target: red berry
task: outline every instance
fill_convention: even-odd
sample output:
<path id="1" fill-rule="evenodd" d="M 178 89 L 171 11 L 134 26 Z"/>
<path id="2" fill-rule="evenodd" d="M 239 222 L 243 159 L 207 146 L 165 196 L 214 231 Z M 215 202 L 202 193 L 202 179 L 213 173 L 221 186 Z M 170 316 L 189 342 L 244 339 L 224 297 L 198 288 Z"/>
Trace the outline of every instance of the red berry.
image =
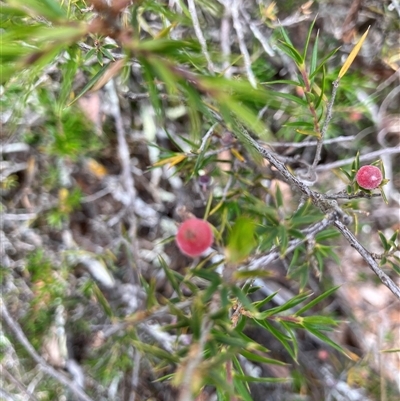
<path id="1" fill-rule="evenodd" d="M 356 175 L 356 180 L 359 186 L 364 189 L 371 190 L 377 188 L 381 183 L 383 178 L 382 173 L 378 167 L 370 165 L 360 167 Z"/>
<path id="2" fill-rule="evenodd" d="M 176 238 L 176 242 L 181 252 L 188 256 L 195 257 L 200 255 L 212 245 L 213 241 L 213 233 L 210 224 L 204 220 L 194 218 L 190 218 L 182 223 L 179 228 Z"/>

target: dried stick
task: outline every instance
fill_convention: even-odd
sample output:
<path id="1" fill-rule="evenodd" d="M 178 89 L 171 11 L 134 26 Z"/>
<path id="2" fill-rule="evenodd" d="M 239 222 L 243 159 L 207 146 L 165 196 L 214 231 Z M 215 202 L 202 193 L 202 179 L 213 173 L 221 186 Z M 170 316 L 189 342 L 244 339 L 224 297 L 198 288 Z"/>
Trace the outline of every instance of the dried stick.
<path id="1" fill-rule="evenodd" d="M 136 194 L 133 177 L 131 171 L 130 155 L 128 145 L 125 136 L 125 130 L 123 124 L 118 97 L 114 81 L 110 80 L 106 85 L 110 99 L 110 111 L 115 121 L 115 127 L 117 132 L 118 150 L 122 171 L 122 183 L 128 196 L 126 203 L 126 206 L 130 206 L 133 204 Z"/>
<path id="2" fill-rule="evenodd" d="M 16 378 L 11 374 L 8 371 L 1 363 L 0 368 L 0 370 L 4 376 L 5 377 L 11 382 L 28 398 L 25 399 L 29 400 L 38 401 L 38 399 L 26 389 L 24 385 Z"/>
<path id="3" fill-rule="evenodd" d="M 274 57 L 275 56 L 275 52 L 274 51 L 271 47 L 268 42 L 268 40 L 258 28 L 256 24 L 252 21 L 250 16 L 244 8 L 241 8 L 241 13 L 246 21 L 255 37 L 261 44 L 264 49 L 264 50 L 270 57 Z"/>
<path id="4" fill-rule="evenodd" d="M 243 55 L 246 72 L 248 78 L 251 85 L 255 88 L 257 87 L 256 79 L 252 70 L 251 65 L 251 59 L 245 43 L 244 35 L 241 22 L 240 20 L 239 9 L 241 1 L 239 0 L 234 0 L 232 6 L 231 4 L 232 10 L 233 25 L 237 35 L 237 36 L 241 53 Z"/>
<path id="5" fill-rule="evenodd" d="M 357 193 L 353 194 L 348 194 L 344 191 L 336 194 L 331 194 L 325 195 L 326 199 L 354 199 L 365 198 L 370 199 L 374 197 L 381 197 L 381 193 L 374 193 L 372 194 L 361 191 Z"/>
<path id="6" fill-rule="evenodd" d="M 315 146 L 318 144 L 318 141 L 306 141 L 308 142 L 302 141 L 304 142 L 286 142 L 282 143 L 278 142 L 269 142 L 264 144 L 273 147 L 288 147 L 299 148 Z M 347 142 L 354 141 L 356 138 L 355 134 L 351 136 L 340 136 L 335 138 L 327 139 L 323 141 L 323 145 L 325 145 L 340 142 Z"/>
<path id="7" fill-rule="evenodd" d="M 213 133 L 215 129 L 218 124 L 219 123 L 214 123 L 212 126 L 203 137 L 202 140 L 200 148 L 198 149 L 198 153 L 200 154 L 204 151 L 208 140 L 211 136 Z"/>
<path id="8" fill-rule="evenodd" d="M 129 228 L 128 235 L 130 239 L 130 249 L 134 258 L 136 266 L 140 259 L 137 238 L 137 219 L 135 213 L 137 209 L 141 209 L 140 205 L 140 201 L 137 196 L 137 192 L 134 185 L 134 181 L 131 167 L 130 154 L 122 119 L 119 100 L 114 80 L 112 80 L 107 83 L 107 87 L 111 102 L 111 113 L 115 120 L 115 125 L 117 133 L 118 147 L 119 158 L 121 162 L 122 172 L 122 184 L 125 190 L 126 198 L 124 196 L 124 203 L 126 207 L 126 212 L 129 223 Z M 136 271 L 133 268 L 129 269 L 131 283 L 135 285 L 139 284 L 139 277 Z"/>
<path id="9" fill-rule="evenodd" d="M 361 155 L 359 159 L 362 162 L 375 159 L 383 155 L 389 155 L 396 154 L 400 153 L 400 146 L 395 146 L 397 147 L 392 147 L 386 148 L 363 155 Z M 354 161 L 354 158 L 355 157 L 341 160 L 327 164 L 316 166 L 316 172 L 329 170 L 350 164 Z"/>
<path id="10" fill-rule="evenodd" d="M 201 46 L 202 51 L 206 59 L 208 67 L 209 72 L 214 72 L 214 66 L 212 62 L 211 58 L 208 52 L 206 41 L 201 28 L 200 25 L 195 5 L 194 0 L 188 0 L 188 9 L 192 19 L 194 29 L 198 40 Z"/>
<path id="11" fill-rule="evenodd" d="M 318 137 L 317 147 L 314 159 L 312 166 L 313 169 L 315 169 L 321 158 L 321 153 L 323 144 L 323 140 L 328 128 L 329 123 L 331 120 L 333 116 L 333 107 L 337 91 L 339 85 L 339 81 L 337 80 L 333 82 L 333 88 L 332 92 L 331 99 L 328 104 L 327 110 L 327 114 L 323 125 L 321 131 L 321 135 L 319 139 Z"/>
<path id="12" fill-rule="evenodd" d="M 302 232 L 306 237 L 302 239 L 297 239 L 290 241 L 284 255 L 281 254 L 279 247 L 273 247 L 268 253 L 254 259 L 250 263 L 247 268 L 249 270 L 254 270 L 264 268 L 269 265 L 268 264 L 285 256 L 291 252 L 303 243 L 315 237 L 315 235 L 324 230 L 332 224 L 333 219 L 333 215 L 331 215 L 319 222 L 303 230 Z"/>
<path id="13" fill-rule="evenodd" d="M 229 5 L 227 1 L 218 0 L 224 7 L 224 11 L 221 22 L 221 27 L 220 32 L 221 30 L 220 39 L 221 48 L 223 59 L 223 73 L 226 78 L 230 78 L 232 75 L 232 71 L 230 63 L 231 48 L 230 45 L 230 33 L 231 27 L 230 23 L 231 13 Z"/>
<path id="14" fill-rule="evenodd" d="M 140 362 L 141 356 L 138 350 L 134 348 L 133 353 L 134 351 L 134 367 L 133 367 L 131 383 L 132 388 L 131 393 L 129 399 L 129 401 L 135 401 L 136 399 L 136 395 L 138 390 L 139 382 Z"/>
<path id="15" fill-rule="evenodd" d="M 2 397 L 1 399 L 5 401 L 16 401 L 16 399 L 15 398 L 10 395 L 12 394 L 10 394 L 4 390 L 0 388 L 0 396 Z"/>
<path id="16" fill-rule="evenodd" d="M 212 327 L 212 323 L 208 320 L 207 316 L 204 316 L 201 327 L 201 334 L 198 343 L 193 343 L 190 348 L 188 358 L 187 364 L 185 368 L 185 373 L 181 385 L 181 390 L 179 394 L 178 401 L 191 401 L 194 399 L 191 388 L 193 377 L 198 366 L 201 362 L 203 358 L 203 353 L 206 342 L 210 331 Z"/>
<path id="17" fill-rule="evenodd" d="M 400 299 L 400 288 L 381 270 L 376 262 L 366 249 L 361 245 L 353 234 L 348 229 L 344 230 L 341 228 L 346 226 L 350 221 L 349 216 L 344 213 L 335 200 L 327 199 L 324 195 L 312 190 L 299 179 L 291 174 L 283 163 L 273 154 L 268 150 L 260 146 L 249 134 L 242 126 L 242 134 L 249 144 L 255 148 L 259 153 L 273 165 L 290 184 L 299 189 L 302 194 L 311 199 L 314 205 L 318 207 L 325 213 L 334 212 L 342 221 L 335 219 L 334 223 L 340 230 L 344 236 L 353 247 L 359 251 L 361 255 L 373 271 L 397 298 Z M 400 146 L 398 149 L 400 153 Z"/>
<path id="18" fill-rule="evenodd" d="M 39 355 L 26 337 L 18 323 L 12 318 L 7 309 L 2 297 L 0 297 L 0 315 L 4 320 L 19 342 L 45 373 L 52 377 L 60 383 L 68 388 L 79 400 L 86 401 L 93 401 L 86 393 L 63 374 L 52 367 Z"/>

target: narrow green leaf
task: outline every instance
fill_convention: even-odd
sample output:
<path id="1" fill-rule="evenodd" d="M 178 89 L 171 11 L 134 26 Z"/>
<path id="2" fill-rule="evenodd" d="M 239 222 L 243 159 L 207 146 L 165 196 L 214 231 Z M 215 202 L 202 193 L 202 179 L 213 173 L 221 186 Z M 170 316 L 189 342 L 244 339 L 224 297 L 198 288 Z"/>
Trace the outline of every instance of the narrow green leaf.
<path id="1" fill-rule="evenodd" d="M 302 121 L 297 121 L 293 122 L 289 122 L 282 125 L 285 127 L 301 127 L 313 129 L 314 128 L 314 124 L 310 122 Z"/>
<path id="2" fill-rule="evenodd" d="M 284 27 L 282 26 L 280 26 L 280 31 L 284 39 L 284 41 L 292 47 L 293 47 L 293 45 Z"/>
<path id="3" fill-rule="evenodd" d="M 254 322 L 262 327 L 263 327 L 269 331 L 283 346 L 292 358 L 297 362 L 296 356 L 292 348 L 289 344 L 290 337 L 289 337 L 278 330 L 271 324 L 266 320 L 253 319 Z"/>
<path id="4" fill-rule="evenodd" d="M 101 47 L 100 50 L 103 55 L 107 58 L 112 61 L 115 61 L 115 58 L 114 57 L 108 49 L 104 47 Z"/>
<path id="5" fill-rule="evenodd" d="M 338 325 L 338 322 L 332 318 L 327 316 L 308 316 L 303 318 L 303 326 L 306 326 L 311 327 L 317 330 L 332 330 L 333 327 Z"/>
<path id="6" fill-rule="evenodd" d="M 257 309 L 259 309 L 266 304 L 272 300 L 278 293 L 278 291 L 275 292 L 271 294 L 267 297 L 264 299 L 260 301 L 255 302 L 254 305 Z"/>
<path id="7" fill-rule="evenodd" d="M 335 286 L 325 292 L 306 305 L 295 313 L 295 316 L 299 316 L 311 308 L 319 303 L 324 299 L 331 295 L 333 293 L 339 288 L 340 288 L 340 284 L 339 286 Z"/>
<path id="8" fill-rule="evenodd" d="M 217 341 L 222 344 L 228 345 L 230 346 L 242 348 L 246 348 L 247 344 L 247 342 L 241 338 L 239 337 L 232 336 L 232 334 L 228 333 L 223 333 L 215 331 L 212 332 L 212 337 Z"/>
<path id="9" fill-rule="evenodd" d="M 309 75 L 313 74 L 317 67 L 318 55 L 319 30 L 318 29 L 313 47 L 312 58 L 311 56 L 310 70 Z"/>
<path id="10" fill-rule="evenodd" d="M 158 258 L 160 265 L 164 271 L 168 280 L 173 288 L 177 293 L 179 298 L 181 298 L 182 294 L 180 286 L 175 277 L 173 273 L 174 273 L 169 267 L 164 259 L 159 254 Z"/>
<path id="11" fill-rule="evenodd" d="M 293 46 L 289 44 L 284 42 L 280 42 L 278 46 L 285 53 L 295 62 L 298 67 L 302 67 L 304 63 L 304 59 L 303 58 L 300 54 Z"/>
<path id="12" fill-rule="evenodd" d="M 245 280 L 255 278 L 264 278 L 271 277 L 274 275 L 269 271 L 261 269 L 257 269 L 255 270 L 244 270 L 236 271 L 234 274 L 235 279 L 240 280 Z M 249 290 L 251 291 L 256 287 L 253 287 Z"/>
<path id="13" fill-rule="evenodd" d="M 298 354 L 298 350 L 299 346 L 298 343 L 294 330 L 292 330 L 290 326 L 290 322 L 287 322 L 283 320 L 280 320 L 280 324 L 285 328 L 291 339 L 291 343 L 293 344 L 293 351 L 297 360 Z"/>
<path id="14" fill-rule="evenodd" d="M 308 107 L 308 105 L 307 101 L 300 98 L 291 94 L 287 93 L 280 92 L 276 92 L 274 95 L 277 97 L 280 97 L 294 102 L 302 106 L 307 107 Z"/>
<path id="15" fill-rule="evenodd" d="M 378 234 L 380 238 L 381 242 L 385 252 L 389 251 L 391 247 L 383 233 L 380 231 L 378 231 Z"/>
<path id="16" fill-rule="evenodd" d="M 274 359 L 265 357 L 261 355 L 255 354 L 244 349 L 240 350 L 239 353 L 247 359 L 254 362 L 270 364 L 278 365 L 283 366 L 287 365 L 287 364 L 281 361 Z"/>
<path id="17" fill-rule="evenodd" d="M 244 308 L 253 313 L 257 313 L 258 312 L 257 310 L 252 303 L 241 289 L 236 286 L 232 286 L 231 289 L 233 294 L 237 297 L 239 301 L 243 306 Z"/>
<path id="18" fill-rule="evenodd" d="M 307 36 L 303 53 L 303 60 L 306 60 L 307 56 L 307 53 L 311 37 L 312 31 L 314 27 L 316 20 L 317 16 L 316 16 L 310 26 L 308 32 Z M 314 46 L 314 50 L 316 47 L 317 42 Z M 317 36 L 318 38 L 318 33 Z"/>
<path id="19" fill-rule="evenodd" d="M 396 230 L 392 236 L 389 241 L 390 242 L 393 244 L 395 244 L 397 239 L 399 235 L 399 230 Z"/>
<path id="20" fill-rule="evenodd" d="M 253 399 L 248 388 L 248 384 L 249 383 L 238 380 L 237 379 L 235 375 L 234 375 L 233 379 L 235 388 L 241 398 L 241 400 L 246 401 L 253 401 Z"/>
<path id="21" fill-rule="evenodd" d="M 51 21 L 57 21 L 66 18 L 66 14 L 65 9 L 63 9 L 57 1 L 53 0 L 24 0 L 23 2 L 18 0 L 9 0 L 8 4 L 18 9 L 22 9 L 27 8 L 32 11 L 34 15 L 44 17 Z"/>
<path id="22" fill-rule="evenodd" d="M 112 63 L 108 63 L 103 66 L 97 73 L 94 77 L 89 80 L 89 81 L 73 100 L 73 101 L 68 104 L 67 107 L 69 107 L 76 102 L 76 101 L 87 93 L 101 78 L 110 67 L 111 67 Z"/>
<path id="23" fill-rule="evenodd" d="M 168 352 L 156 346 L 147 344 L 142 341 L 132 340 L 131 339 L 131 344 L 136 348 L 143 352 L 143 353 L 153 357 L 159 358 L 162 360 L 170 361 L 172 363 L 178 363 L 180 359 L 178 355 L 174 354 L 175 353 Z"/>
<path id="24" fill-rule="evenodd" d="M 273 81 L 261 82 L 262 85 L 266 85 L 281 84 L 285 84 L 297 86 L 302 86 L 302 84 L 300 82 L 292 80 L 275 80 Z"/>
<path id="25" fill-rule="evenodd" d="M 235 378 L 242 381 L 249 382 L 269 383 L 286 383 L 290 381 L 290 379 L 288 378 L 274 378 L 260 377 L 256 377 L 245 375 L 239 375 L 235 374 Z"/>
<path id="26" fill-rule="evenodd" d="M 326 69 L 324 65 L 322 68 L 322 75 L 321 88 L 321 92 L 315 103 L 315 107 L 317 110 L 322 102 L 324 96 L 326 84 Z"/>
<path id="27" fill-rule="evenodd" d="M 311 296 L 311 293 L 307 292 L 306 293 L 302 293 L 298 294 L 283 304 L 284 305 L 277 306 L 266 311 L 262 312 L 257 315 L 257 319 L 264 319 L 282 312 L 293 308 L 304 301 Z M 297 317 L 297 312 L 296 315 Z"/>
<path id="28" fill-rule="evenodd" d="M 282 208 L 283 206 L 283 196 L 279 186 L 278 184 L 276 190 L 275 194 L 275 198 L 276 202 L 278 208 Z"/>
<path id="29" fill-rule="evenodd" d="M 328 53 L 322 60 L 316 68 L 314 72 L 311 75 L 310 73 L 309 79 L 311 79 L 315 77 L 315 76 L 318 72 L 326 63 L 331 57 L 333 57 L 340 48 L 341 47 L 337 48 Z"/>
<path id="30" fill-rule="evenodd" d="M 347 356 L 349 356 L 348 355 L 344 349 L 338 344 L 333 341 L 328 337 L 319 331 L 307 326 L 307 328 L 305 325 L 305 329 L 309 332 L 314 335 L 321 340 L 335 349 L 344 354 Z"/>
<path id="31" fill-rule="evenodd" d="M 340 234 L 337 230 L 333 229 L 327 229 L 323 231 L 322 231 L 315 236 L 315 238 L 317 242 L 321 242 L 321 241 L 338 237 Z"/>
<path id="32" fill-rule="evenodd" d="M 392 348 L 394 349 L 389 349 L 379 351 L 382 353 L 400 353 L 400 348 Z"/>

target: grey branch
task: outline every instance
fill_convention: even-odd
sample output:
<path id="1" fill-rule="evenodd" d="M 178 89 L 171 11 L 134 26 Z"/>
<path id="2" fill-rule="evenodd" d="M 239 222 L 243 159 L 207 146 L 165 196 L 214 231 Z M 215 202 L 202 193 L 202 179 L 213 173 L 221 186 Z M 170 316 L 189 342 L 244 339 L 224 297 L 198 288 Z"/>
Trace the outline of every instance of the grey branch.
<path id="1" fill-rule="evenodd" d="M 206 41 L 201 28 L 200 25 L 195 5 L 194 0 L 188 0 L 188 7 L 192 20 L 196 36 L 199 41 L 203 53 L 207 61 L 208 67 L 209 72 L 214 72 L 214 66 L 212 62 L 211 58 L 208 52 Z"/>
<path id="2" fill-rule="evenodd" d="M 251 85 L 255 88 L 257 87 L 256 79 L 252 70 L 251 65 L 251 59 L 245 43 L 245 41 L 242 24 L 240 20 L 239 9 L 241 2 L 240 0 L 233 0 L 232 9 L 232 13 L 233 25 L 237 35 L 240 50 L 243 57 L 247 76 Z"/>
<path id="3" fill-rule="evenodd" d="M 312 166 L 313 169 L 315 169 L 321 158 L 321 153 L 323 144 L 323 140 L 326 134 L 328 127 L 330 121 L 331 121 L 333 114 L 333 107 L 337 91 L 339 85 L 339 81 L 337 80 L 333 82 L 333 87 L 331 99 L 328 104 L 327 110 L 327 114 L 323 125 L 321 131 L 321 136 L 318 140 L 317 147 L 314 159 Z"/>
<path id="4" fill-rule="evenodd" d="M 268 253 L 256 258 L 252 260 L 248 267 L 248 270 L 253 270 L 262 268 L 266 267 L 270 263 L 288 254 L 296 249 L 301 244 L 314 238 L 316 234 L 324 230 L 332 224 L 333 216 L 331 215 L 326 218 L 315 224 L 303 230 L 302 232 L 306 237 L 302 239 L 297 239 L 290 241 L 284 255 L 281 254 L 279 247 L 275 247 L 271 249 Z"/>
<path id="5" fill-rule="evenodd" d="M 193 397 L 191 385 L 193 380 L 194 375 L 203 358 L 203 352 L 208 339 L 209 334 L 213 324 L 210 320 L 208 314 L 203 316 L 200 332 L 200 337 L 197 343 L 192 343 L 189 352 L 184 376 L 181 384 L 181 388 L 178 401 L 192 401 Z M 209 311 L 210 314 L 214 313 L 219 307 L 219 302 L 218 295 L 215 294 L 210 304 Z"/>
<path id="6" fill-rule="evenodd" d="M 301 142 L 286 142 L 282 143 L 278 142 L 270 142 L 264 144 L 270 146 L 275 147 L 288 147 L 299 148 L 315 146 L 318 144 L 318 141 L 305 141 Z M 323 140 L 322 145 L 326 145 L 339 142 L 345 142 L 354 141 L 356 137 L 356 136 L 352 135 L 354 136 L 341 136 L 334 138 Z"/>
<path id="7" fill-rule="evenodd" d="M 353 247 L 358 251 L 374 272 L 396 297 L 400 299 L 400 288 L 381 270 L 376 262 L 369 252 L 360 244 L 356 238 L 346 226 L 351 220 L 348 215 L 344 213 L 335 200 L 327 199 L 325 195 L 312 190 L 298 178 L 292 175 L 283 163 L 272 153 L 269 150 L 262 147 L 253 139 L 244 127 L 239 124 L 243 136 L 247 142 L 275 167 L 286 180 L 300 191 L 303 195 L 311 200 L 315 206 L 325 213 L 334 212 L 337 217 L 333 223 L 341 232 Z M 400 147 L 398 147 L 396 151 L 396 153 L 400 153 Z M 372 152 L 376 154 L 378 152 Z"/>
<path id="8" fill-rule="evenodd" d="M 355 248 L 358 252 L 368 264 L 373 271 L 379 278 L 382 283 L 400 300 L 400 289 L 388 275 L 381 270 L 378 264 L 369 251 L 364 248 L 359 242 L 352 232 L 339 220 L 335 220 L 334 224 L 354 249 Z"/>
<path id="9" fill-rule="evenodd" d="M 376 159 L 383 155 L 387 155 L 398 154 L 400 153 L 400 146 L 386 148 L 376 151 L 360 156 L 360 161 L 363 162 L 370 160 Z M 325 171 L 329 170 L 350 164 L 354 161 L 354 157 L 342 160 L 331 163 L 317 166 L 316 169 L 317 172 L 321 171 Z"/>
<path id="10" fill-rule="evenodd" d="M 44 372 L 68 388 L 79 400 L 86 401 L 93 401 L 82 389 L 77 386 L 63 374 L 52 367 L 38 354 L 26 337 L 18 323 L 12 318 L 7 309 L 2 297 L 0 299 L 0 316 L 6 323 L 15 336 L 18 341 Z"/>

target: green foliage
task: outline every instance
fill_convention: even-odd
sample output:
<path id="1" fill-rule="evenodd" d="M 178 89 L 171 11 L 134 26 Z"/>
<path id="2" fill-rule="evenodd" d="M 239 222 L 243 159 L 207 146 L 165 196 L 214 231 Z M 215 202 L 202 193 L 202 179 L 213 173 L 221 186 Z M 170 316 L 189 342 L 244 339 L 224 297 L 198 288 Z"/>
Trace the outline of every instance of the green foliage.
<path id="1" fill-rule="evenodd" d="M 349 352 L 330 336 L 341 320 L 325 306 L 334 299 L 337 286 L 325 285 L 326 263 L 340 264 L 337 230 L 323 224 L 340 218 L 317 201 L 303 198 L 281 181 L 301 180 L 296 167 L 311 167 L 305 153 L 296 153 L 296 145 L 334 137 L 342 128 L 335 120 L 327 131 L 330 89 L 341 78 L 335 115 L 339 121 L 357 101 L 354 88 L 371 89 L 370 81 L 349 69 L 365 37 L 355 47 L 339 72 L 335 57 L 339 47 L 322 51 L 326 42 L 312 21 L 300 49 L 288 30 L 274 23 L 274 5 L 254 11 L 271 31 L 271 41 L 287 62 L 290 75 L 281 80 L 274 64 L 257 53 L 259 44 L 244 43 L 257 51 L 251 56 L 252 70 L 260 84 L 255 87 L 248 81 L 249 70 L 240 45 L 227 58 L 211 45 L 208 50 L 215 65 L 232 66 L 234 78 L 217 69 L 211 72 L 201 39 L 185 35 L 194 28 L 192 11 L 180 0 L 181 13 L 172 11 L 165 1 L 143 0 L 132 4 L 49 0 L 11 0 L 2 6 L 1 65 L 2 105 L 12 109 L 14 122 L 7 137 L 18 135 L 20 116 L 41 115 L 41 122 L 21 132 L 20 139 L 38 153 L 40 173 L 37 186 L 51 197 L 28 228 L 45 232 L 47 243 L 25 257 L 26 282 L 30 288 L 29 311 L 20 320 L 24 332 L 38 351 L 54 323 L 56 307 L 65 304 L 68 336 L 82 340 L 81 366 L 95 384 L 86 388 L 94 400 L 104 388 L 123 387 L 135 374 L 142 375 L 138 382 L 171 386 L 182 392 L 187 388 L 194 399 L 206 385 L 214 388 L 218 400 L 253 400 L 252 385 L 290 383 L 296 392 L 305 394 L 308 381 L 295 367 L 301 363 L 302 339 L 324 343 L 336 355 L 349 356 Z M 172 232 L 157 223 L 173 216 L 175 207 L 192 201 L 195 211 L 211 221 L 216 239 L 211 253 L 189 262 L 183 256 L 172 254 Z M 78 105 L 83 96 L 102 89 L 113 79 L 121 114 L 106 109 L 105 115 L 116 127 L 117 135 L 108 132 L 109 144 Z M 398 231 L 392 234 L 378 233 L 383 252 L 374 256 L 381 266 L 400 274 Z M 358 197 L 371 198 L 373 193 L 360 188 L 354 178 L 361 164 L 358 153 L 349 169 L 343 167 L 348 197 L 345 212 L 356 216 Z M 86 158 L 99 156 L 121 179 L 118 185 L 108 187 L 101 178 L 80 168 Z M 155 132 L 145 154 L 136 134 L 146 130 L 140 102 L 128 102 L 129 96 L 145 99 L 146 108 L 153 109 Z M 112 263 L 118 284 L 107 289 L 84 264 L 92 257 L 104 264 Z M 219 1 L 202 0 L 196 2 L 202 25 L 227 15 Z M 282 265 L 284 279 L 291 280 L 288 300 L 261 280 L 277 278 L 274 263 Z M 273 365 L 290 370 L 290 377 L 258 376 L 247 367 Z M 9 174 L 1 183 L 2 190 L 19 191 L 19 175 Z M 146 217 L 147 209 L 134 203 L 143 197 L 156 214 L 156 224 Z M 71 248 L 68 273 L 62 260 L 54 260 L 65 247 Z M 265 161 L 263 149 L 284 165 L 285 176 L 273 163 Z M 61 386 L 42 395 L 50 400 L 63 397 Z M 291 142 L 283 151 L 274 149 L 269 143 L 279 141 Z M 266 345 L 269 338 L 284 351 L 276 355 Z M 67 184 L 62 175 L 72 164 L 76 169 Z M 2 283 L 17 273 L 2 267 Z M 121 193 L 133 189 L 135 199 L 121 200 Z M 191 185 L 198 188 L 188 196 L 181 196 Z M 174 204 L 161 198 L 173 191 Z M 12 199 L 5 198 L 4 208 L 15 206 Z M 131 173 L 135 188 L 125 188 Z M 321 182 L 313 187 L 322 200 Z M 171 178 L 181 177 L 183 184 L 171 184 Z M 94 238 L 108 251 L 101 254 Z M 199 177 L 208 177 L 210 181 L 200 186 Z M 104 223 L 107 230 L 97 230 L 95 224 Z M 43 249 L 54 247 L 51 259 Z M 96 202 L 106 195 L 113 200 Z M 385 175 L 382 161 L 375 161 Z M 170 115 L 179 107 L 179 117 Z M 365 105 L 356 107 L 367 114 Z M 127 287 L 135 289 L 134 293 L 125 292 Z M 104 188 L 110 191 L 96 197 Z"/>

